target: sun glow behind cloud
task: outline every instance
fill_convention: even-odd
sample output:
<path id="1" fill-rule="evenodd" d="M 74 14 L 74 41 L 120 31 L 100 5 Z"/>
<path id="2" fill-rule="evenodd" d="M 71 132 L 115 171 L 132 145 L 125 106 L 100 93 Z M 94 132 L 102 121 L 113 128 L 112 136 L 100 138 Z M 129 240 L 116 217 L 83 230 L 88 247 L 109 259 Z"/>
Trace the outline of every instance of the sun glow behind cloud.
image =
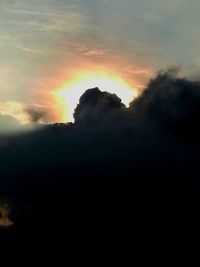
<path id="1" fill-rule="evenodd" d="M 58 103 L 61 108 L 61 121 L 66 122 L 73 122 L 73 116 L 74 110 L 79 102 L 79 99 L 84 92 L 88 89 L 92 88 L 97 87 L 102 91 L 107 91 L 116 95 L 121 98 L 123 103 L 128 106 L 128 105 L 137 95 L 137 91 L 127 82 L 121 77 L 114 73 L 110 71 L 101 70 L 97 69 L 98 70 L 81 70 L 73 74 L 71 78 L 58 88 L 54 92 L 53 94 L 57 103 Z"/>

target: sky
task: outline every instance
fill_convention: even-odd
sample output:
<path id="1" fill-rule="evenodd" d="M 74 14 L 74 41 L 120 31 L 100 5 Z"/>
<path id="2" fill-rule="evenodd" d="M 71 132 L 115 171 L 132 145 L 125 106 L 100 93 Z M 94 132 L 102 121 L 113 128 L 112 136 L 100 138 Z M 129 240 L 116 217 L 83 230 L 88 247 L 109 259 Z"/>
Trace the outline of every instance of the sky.
<path id="1" fill-rule="evenodd" d="M 12 120 L 15 129 L 18 122 L 25 124 L 31 121 L 29 109 L 47 115 L 39 117 L 42 122 L 60 122 L 71 121 L 73 117 L 73 109 L 78 102 L 80 95 L 85 91 L 87 86 L 93 87 L 98 86 L 103 90 L 107 90 L 117 94 L 126 102 L 141 92 L 149 80 L 158 70 L 172 66 L 180 66 L 187 74 L 197 70 L 200 66 L 200 36 L 199 32 L 200 18 L 199 14 L 200 6 L 200 0 L 80 0 L 0 0 L 0 117 L 9 116 Z M 2 126 L 4 120 L 0 119 Z"/>

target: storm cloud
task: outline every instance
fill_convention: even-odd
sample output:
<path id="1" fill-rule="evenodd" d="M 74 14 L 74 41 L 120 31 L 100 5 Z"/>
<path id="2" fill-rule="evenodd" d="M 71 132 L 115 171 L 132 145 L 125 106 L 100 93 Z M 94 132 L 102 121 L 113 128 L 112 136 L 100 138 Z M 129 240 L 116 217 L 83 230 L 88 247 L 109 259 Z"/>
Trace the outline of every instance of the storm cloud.
<path id="1" fill-rule="evenodd" d="M 95 89 L 90 89 L 85 92 L 81 97 L 78 105 L 75 110 L 74 114 L 75 124 L 79 125 L 85 125 L 89 127 L 95 127 L 95 126 L 100 124 L 104 127 L 106 122 L 107 123 L 111 123 L 113 119 L 114 120 L 118 119 L 120 118 L 116 115 L 120 115 L 120 111 L 125 108 L 125 104 L 121 103 L 121 99 L 116 96 L 115 94 L 111 94 L 107 92 L 102 92 L 97 88 L 93 88 Z"/>
<path id="2" fill-rule="evenodd" d="M 30 233 L 31 229 L 47 229 L 46 221 L 50 227 L 61 223 L 64 217 L 63 210 L 69 209 L 71 197 L 78 208 L 85 199 L 85 190 L 79 190 L 76 203 L 74 199 L 72 185 L 128 185 L 133 190 L 134 194 L 144 192 L 151 193 L 155 190 L 161 192 L 171 191 L 200 192 L 200 173 L 199 169 L 200 151 L 199 132 L 200 108 L 200 82 L 178 77 L 169 71 L 160 73 L 150 81 L 143 93 L 126 108 L 117 96 L 106 92 L 102 92 L 97 88 L 87 90 L 82 96 L 74 113 L 75 122 L 68 124 L 49 124 L 34 132 L 10 137 L 2 136 L 0 150 L 1 176 L 0 181 L 1 195 L 12 197 L 15 207 L 11 213 L 14 229 L 25 229 Z M 56 210 L 56 217 L 52 216 L 52 209 Z M 95 196 L 88 202 L 91 207 Z M 103 196 L 98 195 L 100 202 Z"/>
<path id="3" fill-rule="evenodd" d="M 168 71 L 167 73 L 160 72 L 155 79 L 151 80 L 146 90 L 136 99 L 130 104 L 130 110 L 133 116 L 137 118 L 144 126 L 150 125 L 156 129 L 159 130 L 166 134 L 174 134 L 178 138 L 185 138 L 189 142 L 199 142 L 200 105 L 200 82 L 177 77 L 176 75 Z"/>
<path id="4" fill-rule="evenodd" d="M 182 162 L 187 155 L 194 157 L 193 161 L 194 165 L 197 159 L 199 144 L 200 92 L 200 85 L 199 81 L 192 81 L 184 78 L 180 78 L 168 71 L 169 72 L 161 72 L 153 79 L 149 83 L 147 87 L 140 96 L 133 101 L 127 109 L 116 95 L 106 92 L 102 92 L 97 88 L 87 90 L 81 97 L 79 103 L 74 112 L 74 116 L 75 122 L 68 124 L 48 124 L 41 129 L 38 128 L 36 132 L 30 132 L 8 138 L 4 137 L 4 141 L 8 146 L 8 151 L 12 148 L 13 153 L 7 153 L 5 145 L 0 157 L 3 162 L 9 162 L 4 165 L 5 175 L 12 179 L 10 174 L 6 170 L 6 165 L 13 161 L 15 168 L 11 171 L 14 173 L 23 166 L 23 172 L 27 169 L 28 173 L 31 169 L 32 176 L 40 170 L 42 176 L 45 176 L 44 172 L 52 173 L 59 169 L 60 176 L 64 177 L 65 182 L 69 181 L 71 183 L 91 181 L 90 175 L 82 177 L 78 174 L 81 168 L 92 168 L 99 164 L 109 169 L 109 175 L 97 177 L 92 177 L 92 182 L 97 183 L 102 181 L 106 183 L 106 180 L 114 182 L 116 178 L 117 183 L 131 183 L 143 176 L 145 168 L 140 169 L 140 167 L 146 164 L 152 167 L 152 171 L 161 171 L 160 167 L 156 160 L 158 156 L 161 165 L 168 161 L 177 159 L 177 163 Z M 134 167 L 136 173 L 132 176 L 121 175 L 115 178 L 115 164 L 120 160 L 123 167 L 124 163 L 128 169 Z M 31 109 L 29 112 L 32 117 L 32 122 L 38 122 L 44 114 Z M 68 166 L 68 172 L 74 174 L 67 176 L 63 169 L 64 166 Z M 174 168 L 175 172 L 178 171 L 180 175 L 184 174 L 180 168 Z M 74 162 L 77 162 L 78 169 L 73 173 L 74 167 Z M 30 179 L 29 182 L 33 181 L 35 179 Z M 141 174 L 136 171 L 142 171 Z M 187 165 L 191 163 L 191 159 Z"/>

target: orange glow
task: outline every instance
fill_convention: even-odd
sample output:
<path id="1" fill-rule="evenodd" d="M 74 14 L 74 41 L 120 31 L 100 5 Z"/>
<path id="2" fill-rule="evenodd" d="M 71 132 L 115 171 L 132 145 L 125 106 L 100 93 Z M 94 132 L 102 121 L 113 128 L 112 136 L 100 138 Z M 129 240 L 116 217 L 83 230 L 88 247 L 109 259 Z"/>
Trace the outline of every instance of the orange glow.
<path id="1" fill-rule="evenodd" d="M 86 90 L 91 88 L 98 87 L 102 91 L 107 91 L 115 94 L 122 99 L 122 102 L 127 106 L 137 95 L 137 91 L 121 77 L 114 73 L 110 71 L 100 70 L 99 69 L 95 70 L 81 70 L 72 74 L 71 78 L 53 92 L 56 101 L 61 109 L 61 121 L 66 122 L 73 122 L 73 116 L 74 110 L 79 102 L 80 97 Z"/>

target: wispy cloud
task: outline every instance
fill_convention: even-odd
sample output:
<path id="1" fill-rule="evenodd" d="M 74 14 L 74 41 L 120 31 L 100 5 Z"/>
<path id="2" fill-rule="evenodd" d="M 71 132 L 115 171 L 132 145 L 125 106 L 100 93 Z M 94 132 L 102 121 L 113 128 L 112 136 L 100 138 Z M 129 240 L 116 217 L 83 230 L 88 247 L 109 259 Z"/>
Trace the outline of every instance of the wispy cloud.
<path id="1" fill-rule="evenodd" d="M 22 124 L 28 123 L 29 121 L 29 119 L 27 113 L 23 110 L 25 110 L 25 105 L 22 104 L 18 102 L 8 101 L 6 102 L 0 102 L 0 114 L 3 115 L 7 115 L 11 116 L 16 119 Z"/>

